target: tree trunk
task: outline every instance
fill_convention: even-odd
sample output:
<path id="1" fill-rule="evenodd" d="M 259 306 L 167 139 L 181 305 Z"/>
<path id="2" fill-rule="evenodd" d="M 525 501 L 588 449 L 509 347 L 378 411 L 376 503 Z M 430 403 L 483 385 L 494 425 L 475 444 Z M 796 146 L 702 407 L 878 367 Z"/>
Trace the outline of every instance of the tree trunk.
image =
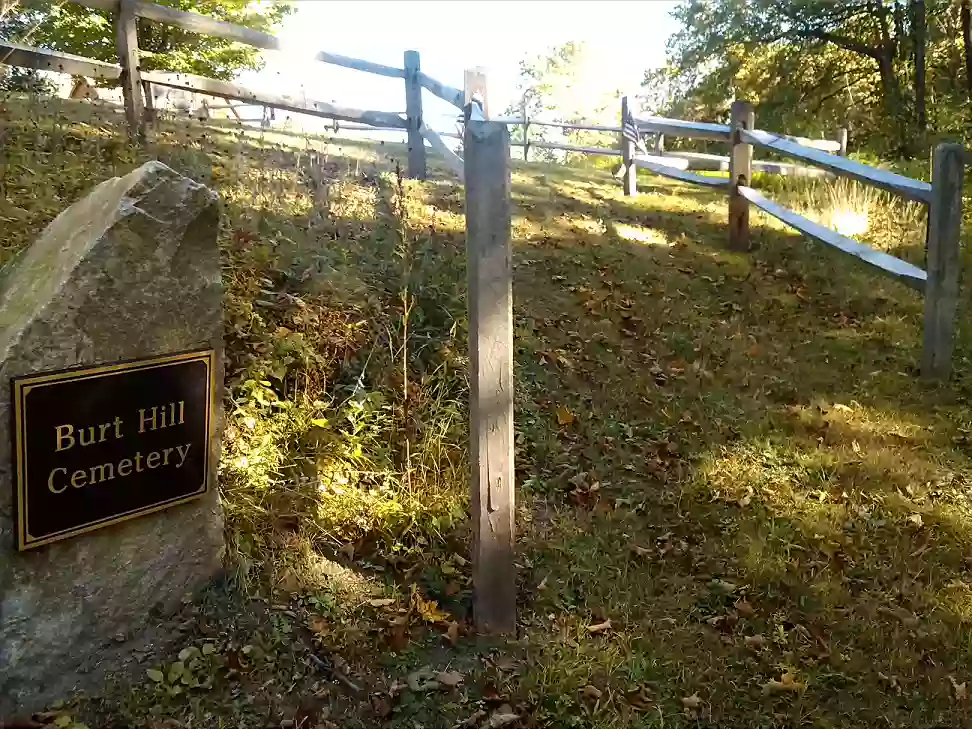
<path id="1" fill-rule="evenodd" d="M 893 17 L 894 17 L 895 38 L 899 45 L 904 37 L 904 12 L 901 4 L 901 0 L 895 0 L 894 5 Z M 903 44 L 898 46 L 899 51 L 905 47 Z M 902 51 L 900 55 L 905 55 Z"/>
<path id="2" fill-rule="evenodd" d="M 970 0 L 961 0 L 960 7 L 960 12 L 962 29 L 963 49 L 966 72 L 966 77 L 970 95 L 972 97 L 972 10 L 970 10 Z"/>
<path id="3" fill-rule="evenodd" d="M 912 16 L 911 21 L 915 68 L 915 91 L 916 119 L 919 134 L 925 134 L 927 127 L 926 76 L 926 13 L 925 0 L 912 0 Z"/>

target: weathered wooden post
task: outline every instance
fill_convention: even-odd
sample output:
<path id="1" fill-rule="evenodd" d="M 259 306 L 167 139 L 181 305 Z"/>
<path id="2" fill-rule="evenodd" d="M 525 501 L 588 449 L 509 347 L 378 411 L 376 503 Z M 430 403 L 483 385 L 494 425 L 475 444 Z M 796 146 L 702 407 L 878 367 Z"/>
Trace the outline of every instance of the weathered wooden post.
<path id="1" fill-rule="evenodd" d="M 840 146 L 839 155 L 845 157 L 847 156 L 848 150 L 848 128 L 843 127 L 838 130 L 838 139 Z"/>
<path id="2" fill-rule="evenodd" d="M 660 133 L 656 135 L 654 147 L 654 152 L 656 155 L 660 155 L 664 154 L 664 141 L 665 139 L 664 134 Z"/>
<path id="3" fill-rule="evenodd" d="M 633 161 L 635 150 L 635 146 L 634 142 L 626 138 L 623 130 L 620 134 L 620 145 L 621 149 L 623 166 L 622 170 L 623 180 L 623 191 L 626 196 L 637 196 L 637 169 Z M 628 105 L 628 96 L 623 96 L 621 100 L 621 127 L 623 129 L 630 113 Z"/>
<path id="4" fill-rule="evenodd" d="M 116 17 L 116 44 L 119 61 L 122 68 L 121 80 L 127 124 L 130 138 L 137 140 L 144 138 L 145 124 L 143 112 L 142 93 L 139 66 L 139 54 L 137 36 L 137 19 L 134 0 L 121 0 Z"/>
<path id="5" fill-rule="evenodd" d="M 529 118 L 526 100 L 525 97 L 522 104 L 522 116 L 523 138 L 523 158 L 527 163 L 529 160 Z"/>
<path id="6" fill-rule="evenodd" d="M 738 193 L 738 186 L 747 186 L 751 183 L 753 150 L 752 146 L 741 141 L 739 129 L 753 130 L 755 124 L 753 105 L 747 101 L 737 100 L 731 105 L 731 145 L 729 167 L 730 184 L 729 189 L 729 249 L 745 251 L 750 249 L 749 225 L 749 202 Z"/>
<path id="7" fill-rule="evenodd" d="M 420 130 L 423 120 L 422 101 L 422 88 L 420 76 L 420 56 L 417 51 L 409 50 L 404 52 L 404 62 L 406 97 L 406 113 L 408 152 L 408 177 L 415 179 L 427 179 L 427 168 L 425 142 Z"/>
<path id="8" fill-rule="evenodd" d="M 484 118 L 489 120 L 488 91 L 487 75 L 485 68 L 481 67 L 475 67 L 470 69 L 466 69 L 464 75 L 465 104 L 468 106 L 469 102 L 476 96 Z"/>
<path id="9" fill-rule="evenodd" d="M 947 379 L 950 373 L 959 284 L 960 256 L 960 231 L 962 216 L 962 198 L 964 167 L 964 150 L 961 144 L 939 144 L 934 151 L 932 170 L 932 197 L 929 207 L 926 245 L 927 253 L 927 277 L 925 289 L 924 330 L 922 375 L 928 378 Z"/>
<path id="10" fill-rule="evenodd" d="M 467 251 L 470 372 L 471 496 L 474 532 L 473 553 L 474 618 L 479 633 L 514 633 L 516 626 L 516 578 L 514 564 L 515 499 L 514 490 L 513 391 L 513 350 L 509 130 L 501 122 L 475 121 L 480 116 L 476 101 L 467 102 L 464 137 Z"/>
<path id="11" fill-rule="evenodd" d="M 144 108 L 145 106 L 144 116 L 146 124 L 151 124 L 157 121 L 156 109 L 155 108 L 153 90 L 151 82 L 142 80 L 141 84 L 144 98 Z M 229 102 L 226 103 L 229 107 Z"/>

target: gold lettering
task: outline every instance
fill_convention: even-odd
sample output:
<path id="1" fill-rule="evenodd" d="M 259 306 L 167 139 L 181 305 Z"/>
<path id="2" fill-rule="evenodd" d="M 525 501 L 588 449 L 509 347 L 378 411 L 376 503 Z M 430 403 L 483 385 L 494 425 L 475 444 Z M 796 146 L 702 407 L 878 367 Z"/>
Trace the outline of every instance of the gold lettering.
<path id="1" fill-rule="evenodd" d="M 80 446 L 84 447 L 96 443 L 95 429 L 94 425 L 78 430 L 78 438 Z M 88 434 L 88 438 L 85 437 L 86 433 Z"/>
<path id="2" fill-rule="evenodd" d="M 146 464 L 147 468 L 152 469 L 158 467 L 161 456 L 159 452 L 151 452 L 146 458 Z"/>
<path id="3" fill-rule="evenodd" d="M 139 433 L 145 433 L 147 419 L 144 409 L 139 409 Z M 157 407 L 152 407 L 151 424 L 151 430 L 155 430 L 156 428 Z"/>
<path id="4" fill-rule="evenodd" d="M 185 462 L 189 451 L 192 444 L 187 444 L 183 447 L 182 445 L 177 446 L 177 451 L 181 457 L 181 461 L 176 467 L 180 469 Z"/>
<path id="5" fill-rule="evenodd" d="M 123 422 L 120 417 L 116 416 L 114 420 L 115 434 L 115 438 L 119 439 L 123 437 L 120 429 Z"/>
<path id="6" fill-rule="evenodd" d="M 118 464 L 118 473 L 119 477 L 125 477 L 131 474 L 133 465 L 132 460 L 128 459 L 122 459 Z"/>
<path id="7" fill-rule="evenodd" d="M 106 424 L 102 424 L 98 427 L 100 427 L 100 437 L 99 442 L 104 442 L 106 439 L 106 431 L 111 428 L 111 422 Z"/>
<path id="8" fill-rule="evenodd" d="M 169 447 L 171 448 L 165 448 L 163 452 L 163 465 L 168 465 L 170 453 L 176 449 Z"/>
<path id="9" fill-rule="evenodd" d="M 74 488 L 81 488 L 85 486 L 88 473 L 83 470 L 76 470 L 72 475 L 70 480 L 71 484 Z M 80 483 L 76 482 L 80 480 Z"/>
<path id="10" fill-rule="evenodd" d="M 184 401 L 179 401 L 179 423 L 180 425 L 184 424 Z"/>
<path id="11" fill-rule="evenodd" d="M 55 494 L 59 494 L 64 492 L 69 486 L 66 485 L 59 489 L 54 488 L 54 475 L 59 471 L 64 472 L 66 475 L 67 471 L 66 468 L 60 467 L 52 470 L 50 473 L 48 481 L 48 487 L 51 492 Z"/>
<path id="12" fill-rule="evenodd" d="M 74 429 L 73 425 L 66 424 L 64 425 L 56 426 L 56 451 L 60 452 L 60 451 L 69 449 L 75 445 L 75 439 L 73 433 Z M 65 440 L 69 440 L 68 445 L 63 445 Z"/>
<path id="13" fill-rule="evenodd" d="M 93 484 L 115 479 L 114 466 L 112 463 L 104 463 L 90 468 L 90 484 Z M 96 478 L 96 471 L 98 475 Z"/>

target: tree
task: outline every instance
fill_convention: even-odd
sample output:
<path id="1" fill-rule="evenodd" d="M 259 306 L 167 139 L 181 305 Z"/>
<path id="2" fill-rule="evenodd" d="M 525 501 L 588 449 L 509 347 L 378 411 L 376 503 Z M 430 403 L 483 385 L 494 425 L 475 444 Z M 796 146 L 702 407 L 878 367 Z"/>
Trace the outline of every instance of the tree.
<path id="1" fill-rule="evenodd" d="M 582 42 L 571 41 L 551 47 L 541 54 L 527 57 L 520 61 L 520 79 L 517 86 L 517 99 L 506 110 L 505 115 L 519 117 L 525 109 L 529 117 L 559 123 L 575 123 L 597 121 L 615 123 L 619 106 L 620 92 L 601 86 L 600 79 L 596 78 L 590 64 L 589 48 Z M 556 139 L 575 144 L 604 145 L 603 134 L 578 130 L 555 131 L 555 128 L 530 125 L 530 141 L 552 141 Z M 549 150 L 537 150 L 539 158 L 555 159 L 563 155 Z M 515 127 L 513 135 L 514 141 L 522 141 L 522 127 Z M 616 140 L 612 139 L 607 145 L 615 144 Z"/>
<path id="2" fill-rule="evenodd" d="M 31 34 L 25 41 L 32 45 L 111 62 L 117 62 L 112 12 L 91 10 L 71 3 L 56 5 L 44 0 L 23 0 L 0 17 L 0 36 L 14 40 L 22 39 L 26 28 Z M 229 80 L 241 70 L 261 68 L 262 64 L 259 49 L 139 18 L 138 23 L 138 39 L 143 69 L 193 73 L 218 79 Z M 254 3 L 249 0 L 155 0 L 160 4 L 182 10 L 192 11 L 262 31 L 272 32 L 293 8 L 290 3 Z"/>
<path id="3" fill-rule="evenodd" d="M 970 12 L 970 0 L 961 0 L 960 7 L 960 12 L 962 31 L 963 50 L 966 78 L 970 97 L 972 97 L 972 12 Z"/>
<path id="4" fill-rule="evenodd" d="M 925 131 L 933 123 L 956 130 L 955 84 L 947 81 L 955 77 L 957 12 L 967 12 L 967 0 L 960 5 L 946 0 L 694 0 L 683 0 L 674 13 L 684 26 L 670 44 L 668 73 L 646 75 L 646 86 L 658 90 L 663 82 L 671 89 L 672 107 L 700 107 L 723 116 L 733 98 L 747 98 L 757 103 L 760 125 L 803 134 L 832 131 L 835 126 L 852 126 L 856 137 L 880 151 L 913 154 Z M 935 103 L 929 104 L 929 94 L 936 94 Z M 972 63 L 968 63 L 969 76 L 972 80 Z"/>
<path id="5" fill-rule="evenodd" d="M 926 62 L 926 9 L 924 0 L 912 0 L 912 34 L 914 53 L 915 83 L 914 82 L 915 95 L 916 119 L 919 133 L 924 134 L 927 129 L 927 111 Z"/>

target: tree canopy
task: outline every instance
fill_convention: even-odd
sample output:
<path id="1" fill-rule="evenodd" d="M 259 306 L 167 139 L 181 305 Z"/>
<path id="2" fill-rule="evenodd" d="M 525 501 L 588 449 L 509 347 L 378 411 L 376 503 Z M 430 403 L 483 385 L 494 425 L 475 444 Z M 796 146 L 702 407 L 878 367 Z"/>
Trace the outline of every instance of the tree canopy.
<path id="1" fill-rule="evenodd" d="M 71 3 L 53 4 L 44 0 L 22 0 L 7 9 L 0 20 L 0 36 L 15 41 L 23 39 L 31 45 L 112 62 L 117 60 L 112 13 L 93 10 Z M 259 50 L 239 43 L 190 32 L 169 25 L 138 19 L 138 38 L 142 67 L 148 70 L 162 70 L 191 73 L 227 80 L 242 70 L 260 68 L 262 64 Z M 182 10 L 192 11 L 262 31 L 272 32 L 293 8 L 288 2 L 255 3 L 250 0 L 154 0 L 159 4 Z"/>
<path id="2" fill-rule="evenodd" d="M 934 136 L 963 134 L 969 125 L 969 93 L 961 79 L 972 66 L 969 56 L 969 0 L 745 0 L 683 0 L 674 13 L 683 26 L 669 44 L 668 68 L 646 73 L 646 90 L 667 113 L 688 118 L 725 118 L 733 98 L 745 98 L 757 104 L 759 126 L 802 134 L 832 134 L 837 127 L 849 126 L 853 138 L 879 152 L 914 153 Z"/>

